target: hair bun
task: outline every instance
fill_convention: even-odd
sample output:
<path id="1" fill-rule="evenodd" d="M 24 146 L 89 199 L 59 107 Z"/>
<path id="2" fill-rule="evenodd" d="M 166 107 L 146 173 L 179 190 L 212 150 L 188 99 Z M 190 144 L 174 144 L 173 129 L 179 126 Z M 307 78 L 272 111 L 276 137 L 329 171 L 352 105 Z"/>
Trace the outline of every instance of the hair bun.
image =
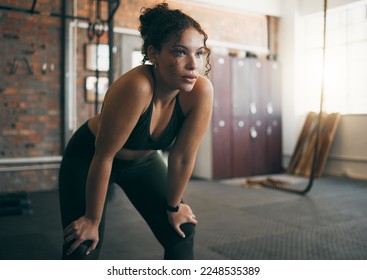
<path id="1" fill-rule="evenodd" d="M 140 23 L 139 30 L 143 42 L 141 50 L 143 57 L 142 63 L 145 64 L 146 61 L 149 61 L 148 52 L 149 46 L 153 46 L 155 50 L 160 51 L 163 44 L 164 44 L 175 35 L 177 40 L 179 40 L 182 32 L 191 27 L 196 29 L 203 37 L 203 42 L 205 47 L 208 36 L 197 21 L 192 18 L 178 9 L 170 9 L 167 3 L 163 2 L 151 8 L 143 8 L 139 11 L 141 12 L 139 19 Z M 210 71 L 209 56 L 210 51 L 208 51 L 208 55 L 206 57 L 206 67 L 207 69 L 206 74 Z"/>
<path id="2" fill-rule="evenodd" d="M 151 27 L 156 26 L 154 23 L 156 20 L 161 18 L 170 11 L 167 3 L 162 3 L 157 5 L 153 8 L 142 8 L 140 17 L 139 18 L 140 22 L 140 26 L 139 29 L 140 33 L 143 38 L 146 38 L 147 34 L 148 34 Z"/>

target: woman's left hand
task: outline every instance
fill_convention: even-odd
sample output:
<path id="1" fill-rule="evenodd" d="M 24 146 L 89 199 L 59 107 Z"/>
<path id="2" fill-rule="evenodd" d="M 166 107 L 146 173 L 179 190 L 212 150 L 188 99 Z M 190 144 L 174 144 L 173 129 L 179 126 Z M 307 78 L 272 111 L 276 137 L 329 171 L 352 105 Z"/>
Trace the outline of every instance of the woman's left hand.
<path id="1" fill-rule="evenodd" d="M 192 223 L 196 225 L 198 222 L 195 215 L 189 206 L 190 205 L 184 204 L 180 204 L 179 211 L 177 212 L 171 212 L 167 211 L 169 221 L 178 234 L 182 237 L 185 238 L 185 234 L 184 233 L 180 228 L 181 225 L 185 223 Z"/>
<path id="2" fill-rule="evenodd" d="M 67 243 L 74 241 L 68 249 L 67 254 L 68 255 L 72 254 L 74 250 L 78 248 L 80 244 L 87 240 L 91 240 L 92 242 L 91 246 L 87 249 L 86 253 L 87 255 L 93 251 L 96 247 L 99 241 L 99 231 L 98 233 L 99 222 L 94 222 L 86 217 L 87 216 L 83 216 L 78 219 L 65 228 L 64 233 L 64 242 Z"/>

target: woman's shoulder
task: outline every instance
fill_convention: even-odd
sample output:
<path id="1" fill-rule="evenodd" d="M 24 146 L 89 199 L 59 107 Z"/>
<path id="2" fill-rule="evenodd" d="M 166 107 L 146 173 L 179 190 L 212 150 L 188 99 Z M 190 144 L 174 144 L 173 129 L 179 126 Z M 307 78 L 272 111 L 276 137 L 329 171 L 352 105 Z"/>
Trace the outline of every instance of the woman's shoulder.
<path id="1" fill-rule="evenodd" d="M 128 77 L 133 78 L 131 77 L 137 78 L 150 79 L 148 80 L 152 79 L 152 65 L 146 64 L 142 64 L 144 65 L 140 65 L 133 68 L 121 76 L 122 77 Z"/>
<path id="2" fill-rule="evenodd" d="M 198 80 L 196 82 L 194 87 L 191 92 L 183 92 L 179 94 L 180 96 L 180 101 L 182 108 L 185 113 L 190 111 L 193 107 L 197 106 L 201 107 L 203 105 L 207 104 L 211 104 L 213 99 L 213 86 L 210 80 L 207 78 L 203 76 L 199 76 Z"/>
<path id="3" fill-rule="evenodd" d="M 213 86 L 211 82 L 207 77 L 203 76 L 199 76 L 199 77 L 193 89 L 195 91 L 202 92 L 202 94 L 212 95 L 213 93 Z"/>
<path id="4" fill-rule="evenodd" d="M 188 94 L 182 93 L 182 95 L 187 95 L 188 98 L 190 95 L 190 99 L 200 99 L 211 98 L 213 94 L 213 86 L 210 80 L 207 78 L 203 76 L 199 76 L 191 92 L 187 93 Z"/>
<path id="5" fill-rule="evenodd" d="M 141 65 L 129 71 L 118 78 L 109 88 L 106 94 L 104 101 L 105 110 L 109 110 L 111 107 L 113 111 L 117 111 L 116 106 L 118 107 L 122 104 L 126 107 L 132 107 L 139 108 L 143 112 L 149 105 L 152 98 L 154 85 L 153 84 L 152 75 L 148 72 L 150 71 L 149 66 L 145 65 Z"/>
<path id="6" fill-rule="evenodd" d="M 117 86 L 125 88 L 128 90 L 132 90 L 142 92 L 146 92 L 150 93 L 154 87 L 154 83 L 152 75 L 151 66 L 149 65 L 140 65 L 136 67 L 127 72 L 118 78 L 119 79 L 115 82 Z"/>
<path id="7" fill-rule="evenodd" d="M 149 101 L 152 97 L 154 86 L 152 75 L 148 65 L 141 65 L 132 69 L 126 73 L 120 76 L 110 87 L 107 92 L 106 96 L 105 101 L 110 101 L 115 102 L 131 100 L 141 101 L 144 102 L 144 100 Z"/>

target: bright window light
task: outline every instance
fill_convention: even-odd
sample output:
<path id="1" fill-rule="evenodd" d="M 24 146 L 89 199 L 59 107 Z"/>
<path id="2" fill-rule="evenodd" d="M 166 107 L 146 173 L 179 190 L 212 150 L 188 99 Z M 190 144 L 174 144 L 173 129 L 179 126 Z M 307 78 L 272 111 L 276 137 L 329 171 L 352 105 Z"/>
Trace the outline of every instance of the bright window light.
<path id="1" fill-rule="evenodd" d="M 339 112 L 343 114 L 367 114 L 367 1 L 360 1 L 349 5 L 328 10 L 327 16 L 325 70 L 324 81 L 325 85 L 324 110 L 328 112 Z M 321 90 L 322 65 L 323 13 L 311 15 L 304 17 L 305 35 L 305 47 L 304 51 L 305 67 L 305 86 L 307 93 L 303 100 L 307 110 L 317 110 L 319 105 L 319 98 Z"/>

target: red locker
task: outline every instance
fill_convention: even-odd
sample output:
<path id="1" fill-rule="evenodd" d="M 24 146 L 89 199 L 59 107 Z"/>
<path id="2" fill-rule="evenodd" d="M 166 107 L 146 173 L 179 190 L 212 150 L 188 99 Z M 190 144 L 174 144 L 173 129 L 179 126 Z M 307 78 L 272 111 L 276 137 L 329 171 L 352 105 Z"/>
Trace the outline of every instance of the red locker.
<path id="1" fill-rule="evenodd" d="M 205 178 L 218 179 L 253 176 L 281 172 L 282 151 L 281 146 L 281 129 L 280 82 L 279 67 L 276 62 L 263 60 L 255 58 L 244 58 L 225 56 L 213 54 L 211 58 L 212 69 L 210 77 L 214 87 L 214 97 L 212 126 L 201 145 L 205 147 L 199 151 L 197 159 L 198 165 L 195 169 L 194 175 Z"/>
<path id="2" fill-rule="evenodd" d="M 245 58 L 233 58 L 232 61 L 232 124 L 232 177 L 242 177 L 251 175 L 251 152 L 250 137 L 249 104 L 247 91 L 246 89 L 250 81 L 246 80 L 247 71 Z"/>
<path id="3" fill-rule="evenodd" d="M 213 55 L 211 59 L 212 68 L 211 77 L 214 89 L 213 111 L 212 122 L 212 139 L 213 143 L 212 147 L 213 151 L 212 161 L 213 169 L 213 179 L 224 178 L 232 178 L 231 169 L 231 99 L 230 95 L 231 91 L 231 85 L 230 81 L 231 77 L 230 66 L 230 58 L 227 56 Z"/>
<path id="4" fill-rule="evenodd" d="M 281 116 L 281 95 L 280 72 L 279 63 L 275 61 L 265 61 L 264 64 L 265 73 L 264 74 L 267 81 L 267 89 L 265 93 L 266 105 L 265 111 L 266 119 L 266 150 L 267 166 L 265 172 L 268 173 L 278 173 L 282 172 L 282 145 L 281 141 L 282 137 Z"/>
<path id="5" fill-rule="evenodd" d="M 264 97 L 267 82 L 264 78 L 264 68 L 263 61 L 255 58 L 246 59 L 246 71 L 245 75 L 246 87 L 246 93 L 249 97 L 248 100 L 249 120 L 250 126 L 249 131 L 251 155 L 250 162 L 251 160 L 251 175 L 255 175 L 264 174 L 266 169 L 266 135 L 265 120 Z"/>

